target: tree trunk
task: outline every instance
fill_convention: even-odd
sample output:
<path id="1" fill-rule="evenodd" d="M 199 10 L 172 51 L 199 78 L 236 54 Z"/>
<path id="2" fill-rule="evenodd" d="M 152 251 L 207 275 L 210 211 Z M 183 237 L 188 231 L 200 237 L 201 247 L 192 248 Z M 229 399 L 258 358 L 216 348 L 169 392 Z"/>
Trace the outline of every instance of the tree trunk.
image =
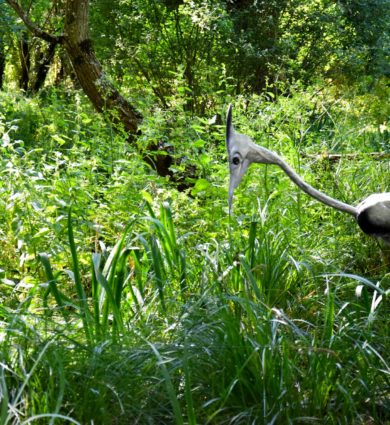
<path id="1" fill-rule="evenodd" d="M 29 86 L 30 64 L 31 66 L 30 55 L 28 37 L 27 33 L 23 32 L 22 37 L 19 44 L 19 54 L 20 60 L 21 72 L 19 80 L 19 87 L 27 93 Z"/>
<path id="2" fill-rule="evenodd" d="M 100 64 L 95 55 L 89 35 L 89 0 L 68 0 L 66 7 L 63 39 L 63 43 L 71 61 L 78 79 L 82 88 L 98 111 L 108 113 L 112 121 L 122 123 L 128 133 L 132 134 L 136 134 L 140 123 L 142 119 L 141 115 L 119 93 L 104 73 Z"/>
<path id="3" fill-rule="evenodd" d="M 33 35 L 42 39 L 50 43 L 61 43 L 64 47 L 69 57 L 77 77 L 82 88 L 95 107 L 100 112 L 106 112 L 112 121 L 122 123 L 125 129 L 131 134 L 136 134 L 138 130 L 138 126 L 142 119 L 141 115 L 137 112 L 135 108 L 124 99 L 105 75 L 99 62 L 96 57 L 92 47 L 92 43 L 89 37 L 89 0 L 67 0 L 65 7 L 65 17 L 63 34 L 59 36 L 52 35 L 40 28 L 32 21 L 19 3 L 15 0 L 5 0 L 16 12 Z"/>
<path id="4" fill-rule="evenodd" d="M 57 43 L 52 41 L 49 45 L 48 49 L 44 52 L 43 46 L 40 50 L 37 55 L 36 61 L 37 63 L 35 71 L 35 78 L 32 90 L 33 93 L 37 93 L 41 88 L 44 84 L 51 64 L 54 58 Z"/>
<path id="5" fill-rule="evenodd" d="M 69 57 L 76 75 L 83 90 L 97 110 L 104 113 L 112 122 L 123 125 L 131 141 L 138 132 L 138 127 L 142 120 L 142 116 L 118 91 L 102 70 L 101 65 L 95 55 L 89 33 L 89 0 L 67 0 L 65 7 L 65 17 L 63 34 L 59 36 L 52 35 L 37 26 L 29 17 L 17 1 L 13 0 L 5 0 L 14 9 L 29 30 L 36 36 L 48 42 L 59 43 L 63 45 Z M 186 176 L 176 176 L 169 168 L 173 161 L 173 157 L 165 152 L 161 154 L 158 153 L 159 148 L 158 144 L 146 147 L 150 155 L 145 155 L 144 159 L 153 166 L 157 173 L 162 176 L 170 176 L 171 180 L 177 183 L 180 191 L 190 186 L 184 182 Z M 187 173 L 193 177 L 193 169 Z"/>
<path id="6" fill-rule="evenodd" d="M 0 90 L 2 90 L 4 82 L 5 67 L 6 61 L 4 48 L 4 44 L 2 40 L 0 38 Z"/>

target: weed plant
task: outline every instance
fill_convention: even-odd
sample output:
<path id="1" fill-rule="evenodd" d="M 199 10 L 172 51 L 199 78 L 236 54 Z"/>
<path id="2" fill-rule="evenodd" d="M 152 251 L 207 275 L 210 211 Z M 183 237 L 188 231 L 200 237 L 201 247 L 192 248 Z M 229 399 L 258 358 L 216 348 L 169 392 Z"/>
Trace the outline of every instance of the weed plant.
<path id="1" fill-rule="evenodd" d="M 203 174 L 191 193 L 178 193 L 140 161 L 138 154 L 100 121 L 91 121 L 81 98 L 75 107 L 55 112 L 61 100 L 49 93 L 50 101 L 32 107 L 22 105 L 1 115 L 2 130 L 0 200 L 1 277 L 0 340 L 0 424 L 58 423 L 91 424 L 388 424 L 390 420 L 389 307 L 389 252 L 377 242 L 364 236 L 350 218 L 330 210 L 301 194 L 281 171 L 270 166 L 253 167 L 237 191 L 234 216 L 228 217 L 226 197 L 227 174 L 222 127 L 211 127 L 207 120 L 194 119 L 192 130 L 185 132 L 196 144 L 188 161 L 202 155 Z M 373 192 L 389 190 L 388 163 L 359 158 L 332 163 L 307 155 L 338 147 L 342 151 L 369 150 L 369 146 L 342 136 L 353 133 L 346 109 L 324 97 L 322 106 L 308 92 L 269 102 L 253 99 L 245 115 L 237 99 L 237 127 L 270 148 L 279 151 L 311 184 L 347 202 L 355 202 Z M 48 147 L 24 121 L 20 127 L 20 111 L 37 114 Z M 74 117 L 63 127 L 55 127 L 57 115 Z M 166 131 L 157 126 L 147 133 L 151 139 Z M 378 130 L 375 139 L 382 142 L 385 135 Z M 3 104 L 14 95 L 1 94 Z"/>

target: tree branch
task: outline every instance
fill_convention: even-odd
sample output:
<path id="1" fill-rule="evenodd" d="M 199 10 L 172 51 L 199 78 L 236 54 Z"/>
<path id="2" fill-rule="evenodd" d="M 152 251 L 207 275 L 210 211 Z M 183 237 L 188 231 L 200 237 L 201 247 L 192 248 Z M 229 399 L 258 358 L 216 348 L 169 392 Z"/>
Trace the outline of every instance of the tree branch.
<path id="1" fill-rule="evenodd" d="M 5 0 L 14 10 L 21 19 L 32 34 L 48 42 L 57 44 L 62 43 L 63 37 L 61 36 L 55 36 L 46 32 L 40 28 L 33 22 L 31 20 L 28 15 L 23 9 L 17 1 L 11 0 Z"/>

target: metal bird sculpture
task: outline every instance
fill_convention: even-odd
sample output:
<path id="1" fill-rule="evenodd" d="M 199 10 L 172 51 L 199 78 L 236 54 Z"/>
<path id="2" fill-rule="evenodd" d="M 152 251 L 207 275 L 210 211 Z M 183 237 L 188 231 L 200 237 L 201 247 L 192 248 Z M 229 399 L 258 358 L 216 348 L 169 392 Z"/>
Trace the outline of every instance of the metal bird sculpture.
<path id="1" fill-rule="evenodd" d="M 273 152 L 252 142 L 251 138 L 243 134 L 237 133 L 234 128 L 232 121 L 232 105 L 230 105 L 227 114 L 226 139 L 230 172 L 229 195 L 229 214 L 231 214 L 234 190 L 239 184 L 243 176 L 251 163 L 272 164 L 279 166 L 296 185 L 307 194 L 321 202 L 331 207 L 340 211 L 345 212 L 353 216 L 364 233 L 381 239 L 390 245 L 390 193 L 385 193 L 373 194 L 363 201 L 356 207 L 332 198 L 314 188 L 307 183 L 279 156 Z"/>

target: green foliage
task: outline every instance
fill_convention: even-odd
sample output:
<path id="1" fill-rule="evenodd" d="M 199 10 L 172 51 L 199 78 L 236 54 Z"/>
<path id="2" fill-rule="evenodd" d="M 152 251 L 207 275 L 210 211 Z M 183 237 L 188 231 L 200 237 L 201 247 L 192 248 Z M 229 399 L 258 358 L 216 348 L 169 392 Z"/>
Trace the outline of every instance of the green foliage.
<path id="1" fill-rule="evenodd" d="M 282 424 L 309 421 L 333 424 L 387 423 L 388 417 L 389 364 L 388 251 L 360 233 L 354 221 L 300 194 L 279 168 L 254 165 L 236 192 L 234 216 L 228 217 L 224 128 L 214 116 L 222 110 L 210 111 L 209 117 L 193 117 L 179 102 L 176 110 L 155 109 L 155 113 L 145 118 L 142 145 L 158 140 L 186 155 L 185 162 L 201 164 L 202 174 L 189 193 L 179 193 L 149 168 L 126 141 L 90 111 L 82 96 L 75 96 L 67 107 L 62 92 L 49 90 L 38 99 L 2 93 L 0 165 L 3 174 L 0 184 L 0 284 L 2 305 L 0 309 L 0 423 L 139 423 Z M 235 99 L 235 120 L 238 130 L 252 135 L 257 142 L 279 152 L 313 185 L 350 203 L 371 193 L 388 190 L 388 163 L 363 156 L 377 149 L 388 150 L 387 122 L 379 107 L 367 102 L 367 94 L 336 99 L 333 90 L 290 88 L 289 96 L 276 96 L 272 85 L 266 95 Z M 324 157 L 327 152 L 359 152 L 363 155 L 331 162 Z M 382 93 L 368 97 L 381 105 Z M 191 150 L 181 146 L 183 138 L 192 142 Z"/>
<path id="2" fill-rule="evenodd" d="M 203 114 L 215 101 L 215 95 L 264 92 L 270 83 L 299 81 L 306 85 L 329 77 L 343 86 L 368 79 L 368 90 L 371 83 L 382 76 L 388 78 L 389 22 L 389 6 L 387 0 L 333 3 L 329 2 L 275 1 L 262 2 L 252 1 L 215 1 L 203 0 L 202 2 L 182 1 L 173 3 L 162 1 L 134 1 L 112 2 L 98 1 L 92 10 L 92 22 L 99 55 L 110 60 L 113 66 L 112 70 L 128 89 L 138 90 L 141 84 L 144 98 L 153 99 L 153 104 L 158 103 L 165 108 L 175 107 L 178 92 L 186 110 Z M 117 47 L 113 53 L 112 46 Z"/>
<path id="3" fill-rule="evenodd" d="M 113 65 L 113 70 L 128 90 L 134 89 L 142 93 L 143 102 L 148 102 L 148 108 L 157 103 L 165 108 L 176 107 L 178 102 L 188 111 L 204 113 L 209 106 L 215 102 L 214 96 L 216 87 L 224 89 L 224 65 L 220 60 L 224 43 L 225 27 L 230 25 L 226 21 L 227 16 L 222 2 L 201 1 L 198 5 L 190 1 L 181 2 L 177 7 L 170 7 L 161 1 L 126 1 L 110 3 L 98 1 L 92 12 L 92 22 L 94 35 L 102 42 L 97 44 L 100 56 L 109 59 Z M 113 56 L 112 45 L 117 46 Z"/>
<path id="4" fill-rule="evenodd" d="M 177 108 L 178 102 L 188 112 L 204 115 L 210 107 L 216 106 L 218 97 L 227 95 L 264 92 L 271 83 L 291 84 L 294 80 L 306 85 L 330 79 L 345 90 L 346 86 L 357 84 L 370 91 L 376 80 L 389 77 L 389 0 L 370 0 L 355 2 L 345 0 L 338 2 L 304 1 L 227 1 L 223 0 L 181 1 L 128 0 L 116 1 L 96 0 L 90 4 L 91 32 L 94 47 L 108 75 L 139 109 L 150 109 L 157 104 L 165 109 Z M 22 75 L 24 53 L 20 42 L 24 37 L 28 44 L 28 60 L 32 63 L 28 73 L 30 82 L 37 79 L 37 71 L 48 46 L 27 36 L 26 28 L 16 20 L 9 7 L 3 2 L 1 6 L 1 24 L 0 37 L 7 62 L 7 79 L 10 87 L 17 85 Z M 32 21 L 50 34 L 59 35 L 63 26 L 64 6 L 61 2 L 53 6 L 45 0 L 40 0 L 29 6 L 24 4 Z M 52 62 L 48 86 L 73 74 L 67 60 L 60 51 Z"/>
<path id="5" fill-rule="evenodd" d="M 376 77 L 383 75 L 389 75 L 389 23 L 390 5 L 388 1 L 380 0 L 373 0 L 365 2 L 354 2 L 348 0 L 340 2 L 343 16 L 346 20 L 350 28 L 350 32 L 354 37 L 354 41 L 349 56 L 349 63 L 352 63 L 351 72 L 359 72 Z M 347 67 L 348 63 L 343 65 Z"/>
<path id="6" fill-rule="evenodd" d="M 38 96 L 27 98 L 14 89 L 20 69 L 20 38 L 26 30 L 0 0 L 0 51 L 7 60 L 5 91 L 0 92 L 0 412 L 0 423 L 149 424 L 285 424 L 314 422 L 328 424 L 389 423 L 389 250 L 360 233 L 354 221 L 303 195 L 276 166 L 252 166 L 235 194 L 234 216 L 228 217 L 226 153 L 223 118 L 227 102 L 234 101 L 236 128 L 264 146 L 280 153 L 310 184 L 348 203 L 356 203 L 371 193 L 389 191 L 389 164 L 369 154 L 389 153 L 388 2 L 383 0 L 353 2 L 164 0 L 158 1 L 91 1 L 91 30 L 93 45 L 107 73 L 144 116 L 136 146 L 126 143 L 127 136 L 95 113 L 70 81 L 54 84 L 68 65 L 59 50 L 49 77 Z M 198 171 L 192 188 L 180 194 L 141 159 L 153 144 L 176 161 L 170 168 L 177 176 L 194 166 Z M 49 33 L 61 33 L 64 3 L 39 0 L 28 6 L 31 19 Z M 339 161 L 329 161 L 327 152 L 342 154 Z"/>

